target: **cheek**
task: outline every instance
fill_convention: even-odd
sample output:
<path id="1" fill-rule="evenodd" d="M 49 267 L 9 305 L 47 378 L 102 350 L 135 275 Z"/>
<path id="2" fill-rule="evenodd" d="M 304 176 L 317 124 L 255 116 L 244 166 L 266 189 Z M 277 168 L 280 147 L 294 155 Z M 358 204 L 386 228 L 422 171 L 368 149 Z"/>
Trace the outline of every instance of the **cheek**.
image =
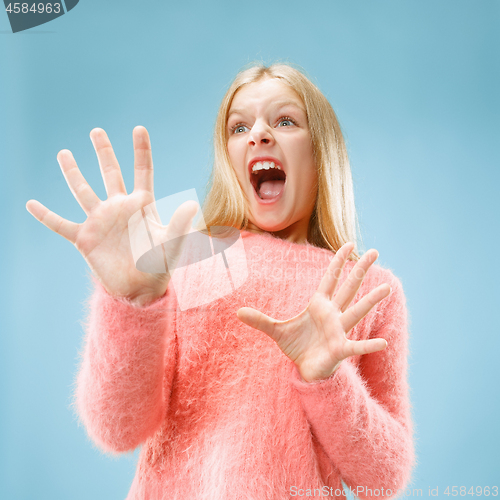
<path id="1" fill-rule="evenodd" d="M 244 174 L 244 150 L 242 153 L 242 148 L 238 146 L 237 141 L 233 141 L 229 140 L 227 144 L 227 149 L 228 155 L 232 165 L 233 169 L 240 180 Z"/>
<path id="2" fill-rule="evenodd" d="M 297 160 L 298 174 L 301 184 L 305 187 L 310 188 L 317 183 L 317 175 L 312 145 L 308 139 L 305 139 L 301 144 L 297 144 L 294 152 L 293 153 Z"/>
<path id="3" fill-rule="evenodd" d="M 315 201 L 317 192 L 317 175 L 315 169 L 309 172 L 308 174 L 303 176 L 301 180 L 301 192 L 303 195 L 303 200 L 305 204 L 309 206 L 311 202 Z"/>
<path id="4" fill-rule="evenodd" d="M 232 141 L 228 141 L 227 145 L 227 149 L 228 155 L 232 165 L 234 169 L 235 168 L 237 164 L 236 157 L 236 149 L 233 142 Z"/>
<path id="5" fill-rule="evenodd" d="M 227 149 L 229 156 L 235 167 L 239 160 L 240 162 L 241 160 L 242 154 L 242 150 L 241 145 L 239 140 L 233 139 L 234 140 L 229 140 L 227 143 Z"/>
<path id="6" fill-rule="evenodd" d="M 234 146 L 233 141 L 228 141 L 226 144 L 226 146 L 228 154 L 229 157 L 232 162 L 234 161 Z"/>
<path id="7" fill-rule="evenodd" d="M 315 203 L 317 195 L 317 190 L 318 176 L 311 148 L 310 153 L 303 157 L 301 177 L 301 183 L 303 195 L 303 203 L 309 207 Z"/>

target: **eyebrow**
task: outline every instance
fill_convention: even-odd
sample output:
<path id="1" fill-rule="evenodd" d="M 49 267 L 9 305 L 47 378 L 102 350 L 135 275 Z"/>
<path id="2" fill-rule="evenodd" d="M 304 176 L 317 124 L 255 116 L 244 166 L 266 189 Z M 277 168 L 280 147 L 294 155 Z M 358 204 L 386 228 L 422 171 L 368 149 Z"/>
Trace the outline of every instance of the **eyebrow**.
<path id="1" fill-rule="evenodd" d="M 296 101 L 292 100 L 281 100 L 283 101 L 278 101 L 273 103 L 272 106 L 276 109 L 278 109 L 290 105 L 295 107 L 298 108 L 304 112 L 306 112 L 305 108 Z M 235 108 L 230 111 L 228 115 L 228 120 L 231 115 L 237 113 L 242 114 L 246 111 L 243 109 Z"/>

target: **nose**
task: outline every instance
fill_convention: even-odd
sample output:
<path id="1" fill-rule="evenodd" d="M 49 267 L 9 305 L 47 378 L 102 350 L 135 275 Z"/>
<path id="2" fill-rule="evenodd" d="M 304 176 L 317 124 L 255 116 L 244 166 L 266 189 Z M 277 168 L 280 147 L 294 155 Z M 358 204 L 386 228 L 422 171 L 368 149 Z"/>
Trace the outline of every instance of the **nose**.
<path id="1" fill-rule="evenodd" d="M 254 124 L 249 134 L 248 139 L 248 144 L 253 146 L 263 144 L 271 144 L 274 140 L 272 135 L 269 129 L 269 127 L 262 123 L 258 119 Z"/>

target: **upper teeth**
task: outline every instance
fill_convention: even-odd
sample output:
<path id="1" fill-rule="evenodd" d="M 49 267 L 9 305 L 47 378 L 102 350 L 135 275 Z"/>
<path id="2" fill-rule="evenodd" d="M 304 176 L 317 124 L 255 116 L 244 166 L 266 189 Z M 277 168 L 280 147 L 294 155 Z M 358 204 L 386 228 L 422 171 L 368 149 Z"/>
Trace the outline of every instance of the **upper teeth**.
<path id="1" fill-rule="evenodd" d="M 281 170 L 281 168 L 273 162 L 256 162 L 252 167 L 252 172 L 253 172 L 264 169 L 276 168 Z"/>

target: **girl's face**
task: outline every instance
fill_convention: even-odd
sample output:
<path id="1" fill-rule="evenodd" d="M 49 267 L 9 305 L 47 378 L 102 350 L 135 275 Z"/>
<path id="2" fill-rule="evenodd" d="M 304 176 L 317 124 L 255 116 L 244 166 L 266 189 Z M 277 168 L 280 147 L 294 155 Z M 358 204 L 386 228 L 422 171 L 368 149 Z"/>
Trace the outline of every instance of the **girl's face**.
<path id="1" fill-rule="evenodd" d="M 299 242 L 306 242 L 309 219 L 313 210 L 317 193 L 317 174 L 314 162 L 312 144 L 304 104 L 296 92 L 278 79 L 267 78 L 244 86 L 235 94 L 231 105 L 227 124 L 228 136 L 228 153 L 240 185 L 249 203 L 249 230 L 271 232 L 280 237 Z"/>

